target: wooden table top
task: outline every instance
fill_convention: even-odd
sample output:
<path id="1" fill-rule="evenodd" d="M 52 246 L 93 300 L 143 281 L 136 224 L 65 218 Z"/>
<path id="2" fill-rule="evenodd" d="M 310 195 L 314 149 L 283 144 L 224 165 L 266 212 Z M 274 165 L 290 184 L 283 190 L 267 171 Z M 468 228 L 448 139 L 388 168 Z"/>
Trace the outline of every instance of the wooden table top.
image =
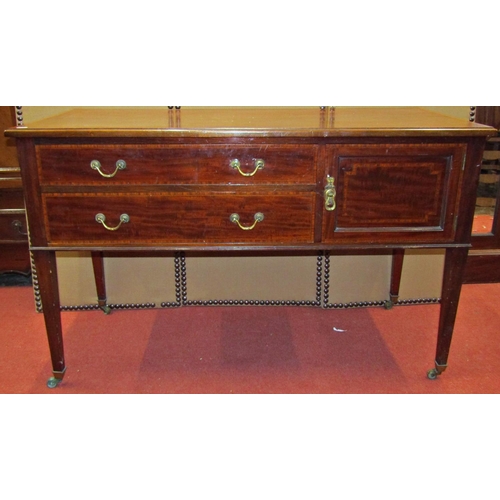
<path id="1" fill-rule="evenodd" d="M 170 110 L 165 107 L 132 107 L 124 108 L 94 107 L 90 108 L 77 108 L 33 123 L 26 126 L 8 129 L 5 135 L 13 137 L 162 137 L 214 137 L 239 136 L 299 137 L 378 136 L 405 136 L 428 135 L 446 136 L 493 135 L 497 131 L 490 127 L 441 114 L 417 107 L 341 107 L 321 112 L 320 107 L 183 107 L 179 110 Z"/>

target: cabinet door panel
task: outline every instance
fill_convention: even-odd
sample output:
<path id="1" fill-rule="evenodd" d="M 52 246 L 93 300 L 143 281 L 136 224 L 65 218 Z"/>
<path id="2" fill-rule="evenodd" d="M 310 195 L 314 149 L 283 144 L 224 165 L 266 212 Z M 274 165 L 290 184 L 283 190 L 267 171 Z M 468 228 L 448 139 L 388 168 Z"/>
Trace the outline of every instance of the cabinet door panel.
<path id="1" fill-rule="evenodd" d="M 403 239 L 409 242 L 443 242 L 452 241 L 454 237 L 454 218 L 457 211 L 458 198 L 454 193 L 460 180 L 465 152 L 465 147 L 454 145 L 397 145 L 342 146 L 329 148 L 330 175 L 334 178 L 336 193 L 336 209 L 326 214 L 323 228 L 325 241 L 371 241 L 375 234 L 384 241 L 390 242 Z"/>

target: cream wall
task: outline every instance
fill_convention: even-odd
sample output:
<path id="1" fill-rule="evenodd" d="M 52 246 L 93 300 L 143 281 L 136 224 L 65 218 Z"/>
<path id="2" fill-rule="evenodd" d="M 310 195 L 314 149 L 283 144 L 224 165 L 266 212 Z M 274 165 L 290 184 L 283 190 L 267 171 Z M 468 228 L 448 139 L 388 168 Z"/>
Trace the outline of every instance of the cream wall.
<path id="1" fill-rule="evenodd" d="M 306 301 L 315 302 L 317 298 L 317 258 L 313 256 L 289 256 L 285 257 L 265 256 L 192 256 L 188 253 L 185 260 L 187 295 L 187 300 L 208 302 L 229 300 L 248 301 Z M 154 303 L 158 308 L 163 303 L 176 303 L 175 263 L 173 257 L 105 257 L 105 268 L 108 303 L 113 305 Z M 391 257 L 387 255 L 330 256 L 328 304 L 345 304 L 367 302 L 383 302 L 388 300 L 391 274 Z M 444 251 L 409 251 L 406 254 L 401 283 L 400 301 L 440 298 Z M 62 306 L 92 305 L 97 303 L 90 255 L 83 253 L 60 253 L 57 259 Z M 322 270 L 321 303 L 324 299 L 325 266 Z"/>

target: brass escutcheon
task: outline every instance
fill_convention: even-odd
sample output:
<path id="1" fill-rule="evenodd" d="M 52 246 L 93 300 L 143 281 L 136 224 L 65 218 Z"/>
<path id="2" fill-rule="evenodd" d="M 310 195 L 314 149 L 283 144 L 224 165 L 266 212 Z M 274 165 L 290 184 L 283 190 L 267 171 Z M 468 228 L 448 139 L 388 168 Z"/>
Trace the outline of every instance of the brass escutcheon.
<path id="1" fill-rule="evenodd" d="M 334 178 L 330 176 L 327 176 L 327 184 L 324 191 L 325 205 L 325 209 L 328 211 L 334 211 L 336 208 L 336 190 L 334 182 Z"/>

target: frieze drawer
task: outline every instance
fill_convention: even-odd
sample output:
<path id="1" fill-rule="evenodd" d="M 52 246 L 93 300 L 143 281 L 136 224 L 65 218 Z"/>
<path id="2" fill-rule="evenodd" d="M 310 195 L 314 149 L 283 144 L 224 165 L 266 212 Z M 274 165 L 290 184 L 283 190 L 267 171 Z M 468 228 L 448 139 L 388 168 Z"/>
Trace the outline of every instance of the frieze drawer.
<path id="1" fill-rule="evenodd" d="M 129 195 L 117 194 L 44 194 L 43 203 L 47 240 L 50 245 L 63 246 L 69 242 L 73 245 L 118 245 L 122 246 L 172 244 L 198 245 L 211 244 L 234 244 L 275 245 L 295 243 L 314 243 L 315 193 L 288 192 L 277 194 L 255 195 L 219 193 L 208 194 L 194 193 L 134 193 Z"/>
<path id="2" fill-rule="evenodd" d="M 149 144 L 133 145 L 129 144 L 120 146 L 94 145 L 37 145 L 37 159 L 41 185 L 78 185 L 185 184 L 316 184 L 316 168 L 318 145 L 283 145 L 263 144 L 252 146 L 212 145 L 165 145 Z"/>

